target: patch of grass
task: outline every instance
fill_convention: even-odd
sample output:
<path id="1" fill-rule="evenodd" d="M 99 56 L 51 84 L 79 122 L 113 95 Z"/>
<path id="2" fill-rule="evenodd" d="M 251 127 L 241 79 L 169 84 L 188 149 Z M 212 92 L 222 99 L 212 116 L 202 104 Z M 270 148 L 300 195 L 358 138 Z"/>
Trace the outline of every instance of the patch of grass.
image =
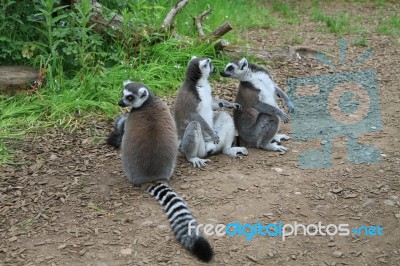
<path id="1" fill-rule="evenodd" d="M 97 206 L 92 203 L 89 203 L 87 207 L 95 212 L 100 212 L 104 210 L 102 209 L 101 208 Z"/>
<path id="2" fill-rule="evenodd" d="M 277 19 L 271 15 L 269 10 L 265 6 L 262 1 L 254 0 L 239 0 L 213 1 L 200 0 L 198 1 L 190 1 L 184 9 L 180 12 L 176 18 L 177 25 L 176 29 L 181 35 L 197 36 L 197 31 L 193 23 L 193 17 L 196 17 L 210 6 L 212 9 L 212 13 L 203 21 L 203 27 L 206 34 L 210 33 L 225 21 L 229 21 L 234 29 L 239 32 L 245 29 L 254 28 L 272 28 L 278 25 Z M 237 37 L 230 33 L 223 37 L 232 41 Z"/>
<path id="3" fill-rule="evenodd" d="M 341 36 L 351 31 L 350 22 L 350 16 L 348 13 L 344 13 L 338 14 L 334 16 L 329 16 L 322 12 L 320 8 L 318 7 L 314 7 L 313 9 L 312 7 L 312 12 L 311 16 L 312 20 L 317 21 L 324 22 L 330 32 L 338 35 Z"/>
<path id="4" fill-rule="evenodd" d="M 396 14 L 391 15 L 391 16 L 384 20 L 380 23 L 379 24 L 377 28 L 378 33 L 391 36 L 396 36 L 400 35 L 400 17 Z"/>
<path id="5" fill-rule="evenodd" d="M 295 35 L 294 37 L 293 35 L 292 42 L 293 44 L 297 44 L 298 45 L 303 44 L 304 40 L 301 36 L 297 35 Z"/>
<path id="6" fill-rule="evenodd" d="M 352 42 L 352 45 L 360 47 L 367 47 L 367 41 L 365 36 L 360 36 L 362 37 L 359 37 Z"/>
<path id="7" fill-rule="evenodd" d="M 37 219 L 33 218 L 28 218 L 30 219 L 23 220 L 20 224 L 21 227 L 25 229 L 29 229 L 29 227 L 33 224 L 37 222 Z"/>
<path id="8" fill-rule="evenodd" d="M 298 17 L 298 13 L 293 6 L 289 3 L 285 3 L 280 1 L 274 1 L 276 0 L 272 1 L 272 10 L 281 14 L 283 17 L 286 23 L 291 24 L 297 24 L 301 22 L 301 20 L 299 16 Z"/>

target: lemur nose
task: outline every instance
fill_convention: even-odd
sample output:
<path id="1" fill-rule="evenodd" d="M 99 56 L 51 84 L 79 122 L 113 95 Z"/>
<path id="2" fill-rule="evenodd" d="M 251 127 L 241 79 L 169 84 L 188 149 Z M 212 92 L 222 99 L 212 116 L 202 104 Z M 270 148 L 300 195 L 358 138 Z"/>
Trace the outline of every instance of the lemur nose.
<path id="1" fill-rule="evenodd" d="M 122 107 L 126 107 L 127 106 L 123 100 L 120 100 L 118 103 L 118 105 Z"/>

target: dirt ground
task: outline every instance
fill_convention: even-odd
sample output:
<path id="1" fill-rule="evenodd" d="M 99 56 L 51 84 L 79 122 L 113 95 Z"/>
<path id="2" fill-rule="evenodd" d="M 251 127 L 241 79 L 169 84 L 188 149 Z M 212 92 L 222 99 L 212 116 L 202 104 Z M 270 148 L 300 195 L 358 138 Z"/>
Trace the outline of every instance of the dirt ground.
<path id="1" fill-rule="evenodd" d="M 353 233 L 348 236 L 303 236 L 289 237 L 284 241 L 278 237 L 256 236 L 252 241 L 246 241 L 243 236 L 207 237 L 215 250 L 214 265 L 400 265 L 400 164 L 399 125 L 400 111 L 399 38 L 377 35 L 367 35 L 367 48 L 349 46 L 348 59 L 352 62 L 368 48 L 372 49 L 374 56 L 355 68 L 344 66 L 334 70 L 310 60 L 294 61 L 274 60 L 268 68 L 278 84 L 284 89 L 288 78 L 310 76 L 352 70 L 373 69 L 377 71 L 381 115 L 383 128 L 377 132 L 361 135 L 360 142 L 377 147 L 381 154 L 380 162 L 372 164 L 353 164 L 346 162 L 347 138 L 338 136 L 333 142 L 333 167 L 321 169 L 303 169 L 299 167 L 299 154 L 306 150 L 321 148 L 320 140 L 300 141 L 295 139 L 282 143 L 291 149 L 285 154 L 249 148 L 249 155 L 235 159 L 222 155 L 212 156 L 210 165 L 203 169 L 195 169 L 180 155 L 171 186 L 184 197 L 199 223 L 226 224 L 237 221 L 241 223 L 302 223 L 306 225 L 320 222 L 324 225 L 345 223 L 352 227 L 379 225 L 384 228 L 382 236 L 357 236 Z M 58 129 L 52 129 L 32 141 L 21 143 L 19 160 L 33 163 L 19 167 L 2 166 L 0 174 L 0 265 L 153 265 L 195 265 L 200 263 L 176 242 L 162 208 L 141 190 L 129 184 L 122 173 L 118 151 L 104 145 L 104 139 L 111 130 L 112 122 L 97 121 L 89 123 L 83 128 L 71 133 Z M 273 50 L 292 44 L 289 37 L 294 32 L 304 40 L 303 45 L 333 54 L 335 60 L 339 61 L 338 38 L 332 34 L 319 30 L 315 22 L 305 19 L 304 23 L 294 26 L 284 26 L 276 30 L 260 29 L 244 33 L 252 46 Z M 214 93 L 232 100 L 236 85 L 234 81 L 229 83 L 214 81 Z M 370 5 L 347 4 L 334 9 L 367 15 L 375 11 Z M 291 123 L 282 126 L 281 132 L 291 136 Z M 347 35 L 346 39 L 353 40 L 355 36 Z"/>

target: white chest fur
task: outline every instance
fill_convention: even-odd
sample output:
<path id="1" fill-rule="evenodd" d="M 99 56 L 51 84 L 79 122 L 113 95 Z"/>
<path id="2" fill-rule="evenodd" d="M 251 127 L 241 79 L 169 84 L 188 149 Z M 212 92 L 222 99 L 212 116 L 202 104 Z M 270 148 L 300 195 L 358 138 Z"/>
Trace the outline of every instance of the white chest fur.
<path id="1" fill-rule="evenodd" d="M 269 104 L 273 106 L 277 106 L 276 99 L 276 97 L 275 84 L 267 74 L 260 72 L 256 73 L 253 73 L 250 79 L 249 80 L 253 85 L 256 88 L 260 90 L 259 99 L 262 102 Z"/>
<path id="2" fill-rule="evenodd" d="M 197 111 L 204 120 L 208 123 L 210 127 L 213 127 L 213 121 L 212 102 L 211 87 L 207 79 L 200 79 L 196 87 L 198 93 L 201 100 L 197 108 Z"/>

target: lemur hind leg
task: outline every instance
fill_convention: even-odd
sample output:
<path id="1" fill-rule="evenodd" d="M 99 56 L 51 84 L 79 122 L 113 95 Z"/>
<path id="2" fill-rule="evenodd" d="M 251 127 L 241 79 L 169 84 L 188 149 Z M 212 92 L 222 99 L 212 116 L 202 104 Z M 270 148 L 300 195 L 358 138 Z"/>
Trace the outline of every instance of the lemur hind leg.
<path id="1" fill-rule="evenodd" d="M 205 144 L 202 133 L 201 126 L 197 121 L 192 121 L 187 126 L 181 141 L 181 150 L 185 155 L 188 161 L 192 163 L 194 167 L 199 167 L 204 166 L 211 160 L 205 159 L 200 159 L 206 157 L 207 154 Z"/>
<path id="2" fill-rule="evenodd" d="M 277 133 L 279 129 L 279 124 L 280 122 L 278 117 L 268 115 L 264 115 L 266 116 L 263 116 L 263 121 L 261 121 L 265 124 L 260 124 L 260 126 L 264 128 L 264 132 L 263 133 L 261 142 L 259 147 L 266 150 L 277 151 L 287 151 L 288 149 L 289 148 L 276 144 L 278 143 L 272 142 L 276 139 L 275 138 L 279 139 L 279 141 L 284 139 L 284 137 L 288 137 L 288 136 L 281 134 L 277 134 Z"/>
<path id="3" fill-rule="evenodd" d="M 233 120 L 229 113 L 223 111 L 219 111 L 214 113 L 213 117 L 214 123 L 214 129 L 218 134 L 220 138 L 220 142 L 216 145 L 216 150 L 211 153 L 216 153 L 221 151 L 225 154 L 230 156 L 234 158 L 240 154 L 247 155 L 248 153 L 247 149 L 243 147 L 232 147 L 233 142 L 235 137 L 235 128 Z"/>

